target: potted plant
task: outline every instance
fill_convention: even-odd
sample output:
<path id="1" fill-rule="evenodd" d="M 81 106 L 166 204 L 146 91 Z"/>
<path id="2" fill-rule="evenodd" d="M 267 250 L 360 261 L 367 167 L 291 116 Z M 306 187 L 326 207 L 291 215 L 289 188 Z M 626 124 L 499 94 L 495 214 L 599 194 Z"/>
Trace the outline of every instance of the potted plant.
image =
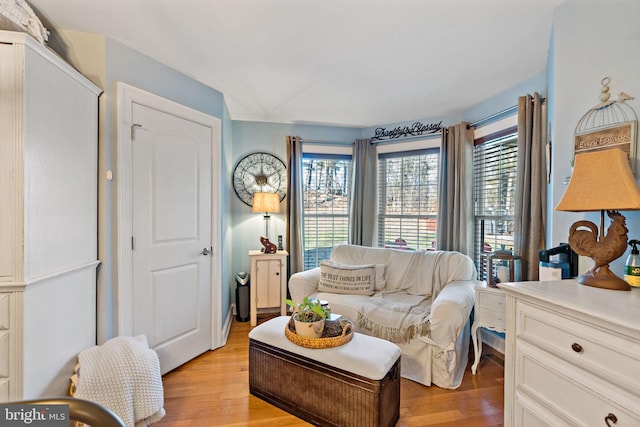
<path id="1" fill-rule="evenodd" d="M 297 304 L 289 299 L 285 300 L 286 304 L 292 307 L 294 311 L 292 315 L 295 325 L 296 333 L 301 336 L 313 338 L 320 338 L 323 333 L 325 320 L 328 316 L 326 310 L 317 299 L 312 299 L 305 297 L 301 303 Z"/>

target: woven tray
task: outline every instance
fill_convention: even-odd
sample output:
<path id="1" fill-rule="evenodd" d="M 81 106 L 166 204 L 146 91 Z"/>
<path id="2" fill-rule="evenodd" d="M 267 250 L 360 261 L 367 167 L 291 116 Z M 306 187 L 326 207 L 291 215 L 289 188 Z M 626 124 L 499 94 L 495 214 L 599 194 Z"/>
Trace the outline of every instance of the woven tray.
<path id="1" fill-rule="evenodd" d="M 311 338 L 298 335 L 295 331 L 295 324 L 292 315 L 285 328 L 285 334 L 288 339 L 295 344 L 307 348 L 318 349 L 336 347 L 348 343 L 353 337 L 353 324 L 349 319 L 342 317 L 336 320 L 325 320 L 325 325 L 322 338 Z"/>

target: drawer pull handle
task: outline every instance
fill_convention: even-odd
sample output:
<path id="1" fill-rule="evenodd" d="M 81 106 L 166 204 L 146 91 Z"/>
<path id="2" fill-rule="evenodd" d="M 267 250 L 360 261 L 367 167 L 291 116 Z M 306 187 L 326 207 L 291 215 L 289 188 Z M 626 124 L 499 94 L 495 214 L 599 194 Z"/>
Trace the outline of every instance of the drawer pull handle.
<path id="1" fill-rule="evenodd" d="M 604 418 L 604 419 L 607 426 L 612 427 L 612 424 L 608 423 L 611 421 L 614 424 L 618 423 L 617 422 L 617 418 L 614 414 L 610 413 Z"/>
<path id="2" fill-rule="evenodd" d="M 583 348 L 580 344 L 576 343 L 573 343 L 571 347 L 573 351 L 577 353 L 581 353 L 583 352 Z"/>

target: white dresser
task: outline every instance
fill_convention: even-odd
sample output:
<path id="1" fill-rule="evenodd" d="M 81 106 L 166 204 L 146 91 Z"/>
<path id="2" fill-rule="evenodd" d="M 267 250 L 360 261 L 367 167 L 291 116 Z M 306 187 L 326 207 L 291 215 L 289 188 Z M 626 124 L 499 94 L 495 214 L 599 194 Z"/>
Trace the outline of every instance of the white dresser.
<path id="1" fill-rule="evenodd" d="M 63 395 L 68 392 L 69 379 L 80 351 L 95 344 L 96 318 L 97 220 L 97 114 L 99 89 L 56 55 L 24 33 L 0 31 L 0 402 L 14 400 Z"/>
<path id="2" fill-rule="evenodd" d="M 606 290 L 580 285 L 574 280 L 507 283 L 498 285 L 505 291 L 507 321 L 505 367 L 505 426 L 617 426 L 640 426 L 640 290 L 633 289 L 629 292 Z"/>

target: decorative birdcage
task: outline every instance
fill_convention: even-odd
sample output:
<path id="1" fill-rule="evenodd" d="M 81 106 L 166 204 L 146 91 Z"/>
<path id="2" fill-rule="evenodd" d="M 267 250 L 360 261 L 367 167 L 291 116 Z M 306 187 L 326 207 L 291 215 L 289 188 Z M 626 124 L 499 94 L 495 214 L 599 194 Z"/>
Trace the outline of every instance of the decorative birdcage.
<path id="1" fill-rule="evenodd" d="M 617 100 L 611 100 L 609 90 L 610 77 L 606 77 L 601 80 L 600 102 L 585 113 L 577 123 L 574 134 L 574 155 L 580 153 L 615 148 L 620 148 L 629 155 L 631 169 L 635 172 L 637 117 L 635 111 L 625 102 L 634 98 L 624 92 L 620 92 Z"/>

